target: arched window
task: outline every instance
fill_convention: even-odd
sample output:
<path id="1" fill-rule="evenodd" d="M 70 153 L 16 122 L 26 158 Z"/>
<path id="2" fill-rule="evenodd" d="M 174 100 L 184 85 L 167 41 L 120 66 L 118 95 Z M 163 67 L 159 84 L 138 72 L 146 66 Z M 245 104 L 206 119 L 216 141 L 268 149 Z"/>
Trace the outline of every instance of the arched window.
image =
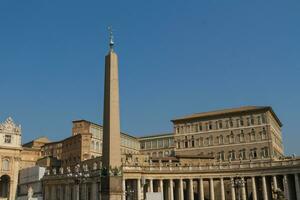
<path id="1" fill-rule="evenodd" d="M 7 159 L 3 159 L 2 162 L 2 167 L 3 171 L 9 171 L 9 160 Z"/>

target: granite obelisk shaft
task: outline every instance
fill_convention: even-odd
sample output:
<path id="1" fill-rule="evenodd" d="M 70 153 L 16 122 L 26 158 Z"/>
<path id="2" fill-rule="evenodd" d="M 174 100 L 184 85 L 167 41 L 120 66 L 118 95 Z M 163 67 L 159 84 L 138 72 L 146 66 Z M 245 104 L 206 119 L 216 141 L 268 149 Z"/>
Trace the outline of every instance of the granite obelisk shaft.
<path id="1" fill-rule="evenodd" d="M 105 58 L 105 79 L 104 102 L 103 131 L 103 139 L 102 162 L 102 166 L 107 169 L 117 169 L 121 169 L 121 163 L 120 140 L 120 124 L 119 101 L 119 92 L 118 69 L 118 60 L 117 55 L 111 48 L 110 51 Z M 103 200 L 121 200 L 122 194 L 122 176 L 114 174 L 109 170 L 106 176 L 102 177 L 101 181 L 101 196 Z"/>

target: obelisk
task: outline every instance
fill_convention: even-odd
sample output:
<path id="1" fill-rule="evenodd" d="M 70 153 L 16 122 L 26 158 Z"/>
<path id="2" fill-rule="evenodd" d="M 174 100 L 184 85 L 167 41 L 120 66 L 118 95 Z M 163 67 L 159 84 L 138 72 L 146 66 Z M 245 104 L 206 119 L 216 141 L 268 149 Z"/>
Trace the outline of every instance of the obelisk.
<path id="1" fill-rule="evenodd" d="M 118 69 L 118 61 L 117 54 L 113 51 L 114 44 L 112 32 L 110 27 L 110 36 L 109 51 L 105 58 L 105 72 L 104 95 L 104 104 L 103 127 L 103 142 L 102 159 L 102 163 L 103 171 L 102 169 L 101 188 L 101 200 L 121 200 L 122 196 L 122 178 L 121 163 L 120 140 L 120 123 L 119 100 L 119 92 Z"/>

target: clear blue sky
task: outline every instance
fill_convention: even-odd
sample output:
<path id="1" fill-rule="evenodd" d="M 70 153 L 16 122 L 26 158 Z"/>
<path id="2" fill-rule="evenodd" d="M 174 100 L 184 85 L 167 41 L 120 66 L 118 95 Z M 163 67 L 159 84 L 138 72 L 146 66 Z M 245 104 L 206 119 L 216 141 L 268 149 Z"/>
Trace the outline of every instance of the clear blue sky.
<path id="1" fill-rule="evenodd" d="M 104 57 L 108 50 L 108 36 L 106 28 L 111 23 L 115 29 L 116 51 L 119 55 L 121 108 L 121 124 L 122 130 L 134 135 L 141 135 L 165 132 L 170 132 L 172 128 L 171 119 L 185 114 L 246 105 L 271 105 L 284 124 L 283 133 L 286 154 L 296 153 L 300 154 L 299 142 L 300 138 L 299 126 L 300 100 L 300 0 L 284 1 L 280 0 L 260 1 L 219 1 L 215 0 L 198 1 L 169 1 L 153 0 L 149 1 L 133 0 L 107 1 L 91 0 L 87 1 L 37 0 L 16 1 L 12 0 L 0 0 L 0 120 L 3 121 L 6 117 L 11 116 L 22 125 L 24 143 L 39 136 L 46 135 L 52 140 L 63 139 L 71 134 L 71 121 L 77 119 L 85 119 L 102 124 L 103 99 Z"/>

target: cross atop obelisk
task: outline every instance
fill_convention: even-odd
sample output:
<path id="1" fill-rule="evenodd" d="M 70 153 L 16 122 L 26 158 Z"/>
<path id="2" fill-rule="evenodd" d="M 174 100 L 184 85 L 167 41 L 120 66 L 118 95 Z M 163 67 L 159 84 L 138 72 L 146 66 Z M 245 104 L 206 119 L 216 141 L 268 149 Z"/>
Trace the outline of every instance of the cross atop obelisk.
<path id="1" fill-rule="evenodd" d="M 109 41 L 110 39 L 109 43 L 110 51 L 113 51 L 114 42 L 113 31 L 112 26 L 110 26 L 108 27 L 109 33 Z"/>
<path id="2" fill-rule="evenodd" d="M 109 45 L 110 49 L 108 53 L 105 58 L 105 64 L 104 103 L 103 126 L 103 141 L 102 160 L 102 164 L 103 168 L 107 170 L 101 181 L 101 196 L 103 200 L 120 200 L 122 195 L 122 187 L 121 164 L 120 139 L 120 124 L 119 101 L 119 92 L 118 69 L 118 61 L 117 54 L 113 50 L 114 42 L 111 28 L 109 28 L 110 34 L 110 41 Z"/>

